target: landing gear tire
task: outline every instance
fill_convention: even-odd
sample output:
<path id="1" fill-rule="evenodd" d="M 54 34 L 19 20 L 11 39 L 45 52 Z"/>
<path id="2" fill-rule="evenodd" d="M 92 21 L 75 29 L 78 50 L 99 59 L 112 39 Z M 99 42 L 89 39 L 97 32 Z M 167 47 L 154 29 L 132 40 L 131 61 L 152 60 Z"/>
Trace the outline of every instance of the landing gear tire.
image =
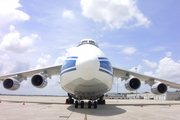
<path id="1" fill-rule="evenodd" d="M 66 99 L 66 104 L 74 104 L 74 99 L 72 99 L 72 97 L 68 92 L 68 97 L 70 98 Z"/>
<path id="2" fill-rule="evenodd" d="M 78 104 L 79 105 L 78 101 L 75 101 L 75 108 L 78 108 Z"/>
<path id="3" fill-rule="evenodd" d="M 90 109 L 92 105 L 92 102 L 90 101 L 88 101 L 88 108 Z"/>
<path id="4" fill-rule="evenodd" d="M 68 104 L 74 104 L 74 99 L 70 99 L 70 103 Z"/>
<path id="5" fill-rule="evenodd" d="M 105 106 L 106 103 L 104 99 L 102 104 L 104 104 Z"/>
<path id="6" fill-rule="evenodd" d="M 94 109 L 98 108 L 97 107 L 97 103 L 98 102 L 94 101 Z"/>
<path id="7" fill-rule="evenodd" d="M 81 101 L 80 105 L 82 109 L 83 107 L 84 109 L 84 101 Z"/>
<path id="8" fill-rule="evenodd" d="M 66 104 L 69 104 L 69 99 L 66 99 Z"/>

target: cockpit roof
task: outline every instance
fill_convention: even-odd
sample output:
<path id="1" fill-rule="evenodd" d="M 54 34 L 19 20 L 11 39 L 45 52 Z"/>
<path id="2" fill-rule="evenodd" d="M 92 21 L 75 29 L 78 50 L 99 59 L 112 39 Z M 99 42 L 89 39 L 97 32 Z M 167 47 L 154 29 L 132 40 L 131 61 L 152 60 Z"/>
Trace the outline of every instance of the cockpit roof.
<path id="1" fill-rule="evenodd" d="M 81 40 L 81 41 L 78 46 L 84 45 L 85 44 L 89 44 L 93 45 L 97 47 L 99 47 L 95 40 L 89 39 L 85 39 Z"/>

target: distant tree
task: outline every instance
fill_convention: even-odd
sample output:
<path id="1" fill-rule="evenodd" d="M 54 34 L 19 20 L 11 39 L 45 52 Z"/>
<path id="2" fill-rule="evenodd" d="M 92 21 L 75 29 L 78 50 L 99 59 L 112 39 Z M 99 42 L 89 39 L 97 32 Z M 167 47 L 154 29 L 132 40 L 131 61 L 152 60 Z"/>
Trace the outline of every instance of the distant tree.
<path id="1" fill-rule="evenodd" d="M 148 92 L 143 92 L 146 93 L 150 93 Z"/>

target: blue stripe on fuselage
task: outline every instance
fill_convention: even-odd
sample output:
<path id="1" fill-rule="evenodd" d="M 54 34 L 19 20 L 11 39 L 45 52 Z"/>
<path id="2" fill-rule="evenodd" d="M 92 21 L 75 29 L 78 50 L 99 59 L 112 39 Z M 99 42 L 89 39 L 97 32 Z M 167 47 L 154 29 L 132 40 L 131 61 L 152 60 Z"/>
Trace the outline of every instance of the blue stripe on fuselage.
<path id="1" fill-rule="evenodd" d="M 61 74 L 59 75 L 61 75 L 68 72 L 73 71 L 77 70 L 75 69 L 77 68 L 71 68 L 73 69 L 69 69 L 65 71 L 61 72 Z"/>
<path id="2" fill-rule="evenodd" d="M 98 70 L 105 73 L 106 73 L 112 76 L 113 76 L 113 74 L 105 70 L 101 69 Z"/>
<path id="3" fill-rule="evenodd" d="M 101 67 L 107 70 L 112 72 L 112 70 L 111 63 L 108 61 L 100 61 L 100 67 Z"/>
<path id="4" fill-rule="evenodd" d="M 77 60 L 66 60 L 62 66 L 61 71 L 63 71 L 69 68 L 74 67 L 75 67 L 76 61 Z"/>
<path id="5" fill-rule="evenodd" d="M 113 76 L 113 70 L 111 64 L 108 59 L 109 58 L 104 57 L 100 57 L 98 58 L 100 63 L 100 67 L 99 71 L 106 73 L 112 76 Z"/>
<path id="6" fill-rule="evenodd" d="M 65 61 L 62 66 L 61 71 L 61 75 L 67 72 L 76 70 L 76 61 L 78 57 L 74 56 L 70 56 L 72 57 L 67 57 Z"/>

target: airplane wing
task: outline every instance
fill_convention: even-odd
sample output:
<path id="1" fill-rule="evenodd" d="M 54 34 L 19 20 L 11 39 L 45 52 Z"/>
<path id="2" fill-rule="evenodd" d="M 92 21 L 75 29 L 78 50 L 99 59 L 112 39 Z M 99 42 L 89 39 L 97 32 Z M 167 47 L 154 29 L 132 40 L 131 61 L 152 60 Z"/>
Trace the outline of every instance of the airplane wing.
<path id="1" fill-rule="evenodd" d="M 54 65 L 56 66 L 52 66 L 38 69 L 27 71 L 16 73 L 11 74 L 2 76 L 0 76 L 0 80 L 3 81 L 9 77 L 13 77 L 14 76 L 19 75 L 23 76 L 23 78 L 31 77 L 35 74 L 42 73 L 40 72 L 45 72 L 50 75 L 60 75 L 61 66 L 63 65 Z"/>
<path id="2" fill-rule="evenodd" d="M 135 77 L 136 77 L 142 81 L 148 82 L 150 80 L 154 80 L 159 81 L 165 84 L 171 88 L 173 88 L 180 89 L 180 84 L 175 83 L 165 80 L 153 77 L 148 76 L 134 72 L 122 69 L 115 67 L 113 67 L 114 77 L 120 78 L 124 78 L 127 74 L 129 74 Z"/>

